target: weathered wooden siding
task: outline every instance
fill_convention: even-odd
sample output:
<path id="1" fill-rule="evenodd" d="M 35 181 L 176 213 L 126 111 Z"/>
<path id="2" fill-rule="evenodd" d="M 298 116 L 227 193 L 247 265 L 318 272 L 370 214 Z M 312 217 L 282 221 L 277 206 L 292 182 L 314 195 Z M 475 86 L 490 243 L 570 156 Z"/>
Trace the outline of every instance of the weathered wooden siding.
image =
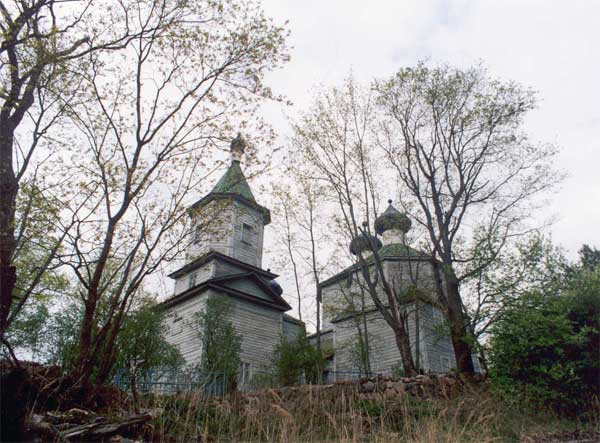
<path id="1" fill-rule="evenodd" d="M 240 355 L 242 362 L 250 363 L 251 370 L 260 371 L 271 366 L 273 352 L 283 332 L 282 323 L 282 313 L 231 297 L 213 290 L 207 290 L 203 294 L 169 308 L 164 321 L 167 326 L 166 340 L 179 349 L 188 365 L 196 365 L 200 363 L 202 351 L 198 331 L 194 324 L 194 315 L 205 310 L 207 297 L 226 297 L 232 301 L 232 310 L 230 319 L 237 333 L 242 336 L 241 351 Z"/>
<path id="2" fill-rule="evenodd" d="M 351 278 L 345 278 L 323 288 L 322 292 L 323 308 L 323 329 L 331 328 L 331 321 L 342 313 L 360 310 L 363 305 L 362 297 L 364 291 L 364 305 L 366 309 L 374 307 L 374 303 L 359 271 L 353 273 Z M 436 287 L 433 278 L 433 271 L 431 263 L 426 261 L 386 261 L 382 264 L 388 284 L 395 287 L 403 287 L 414 285 L 427 292 L 431 297 L 436 297 Z M 373 281 L 377 281 L 378 293 L 383 303 L 387 304 L 387 296 L 380 281 L 376 276 L 375 267 L 371 266 L 370 271 L 373 276 Z"/>
<path id="3" fill-rule="evenodd" d="M 220 277 L 228 275 L 243 273 L 247 273 L 247 270 L 233 264 L 218 260 L 215 260 L 215 277 Z"/>
<path id="4" fill-rule="evenodd" d="M 195 229 L 191 231 L 192 240 L 187 253 L 187 259 L 190 260 L 203 255 L 212 250 L 222 253 L 226 255 L 231 255 L 233 231 L 233 222 L 235 210 L 234 205 L 231 201 L 213 201 L 202 208 L 202 212 L 195 213 L 194 223 L 201 225 L 199 242 L 195 243 L 193 239 Z"/>
<path id="5" fill-rule="evenodd" d="M 275 347 L 279 343 L 282 332 L 282 313 L 249 303 L 245 301 L 231 298 L 234 308 L 231 315 L 231 320 L 236 330 L 242 337 L 241 353 L 240 356 L 243 363 L 250 363 L 251 373 L 264 370 L 272 365 L 272 358 Z"/>
<path id="6" fill-rule="evenodd" d="M 260 267 L 262 263 L 263 239 L 264 232 L 263 219 L 262 213 L 239 202 L 234 202 L 233 233 L 231 248 L 229 255 L 241 261 Z M 252 234 L 247 242 L 242 240 L 242 228 L 243 224 L 247 224 L 253 228 Z"/>
<path id="7" fill-rule="evenodd" d="M 272 297 L 264 292 L 256 283 L 247 279 L 238 279 L 236 280 L 228 281 L 222 284 L 229 287 L 245 293 L 251 294 L 259 298 L 269 301 L 273 301 Z"/>
<path id="8" fill-rule="evenodd" d="M 425 372 L 444 372 L 456 366 L 448 329 L 439 310 L 428 304 L 419 304 L 419 328 L 418 335 L 419 343 L 418 347 L 420 366 Z M 367 313 L 367 324 L 371 362 L 371 367 L 374 372 L 388 372 L 401 364 L 401 358 L 395 340 L 394 332 L 378 311 Z M 337 371 L 354 371 L 358 370 L 355 359 L 352 354 L 352 349 L 358 340 L 358 333 L 355 320 L 349 319 L 335 323 L 335 365 Z M 413 304 L 406 308 L 410 311 L 408 322 L 408 329 L 413 357 L 417 361 L 417 335 L 415 306 Z M 435 316 L 433 311 L 438 311 L 439 315 Z"/>
<path id="9" fill-rule="evenodd" d="M 324 330 L 332 326 L 335 330 L 334 340 L 336 349 L 335 364 L 337 371 L 354 371 L 358 369 L 351 350 L 359 339 L 355 319 L 349 318 L 335 324 L 331 321 L 342 313 L 351 311 L 352 304 L 357 312 L 362 307 L 361 290 L 366 287 L 359 272 L 355 271 L 352 278 L 344 278 L 323 289 L 323 317 Z M 424 303 L 420 303 L 419 316 L 419 343 L 418 347 L 420 366 L 424 371 L 443 372 L 456 366 L 453 350 L 444 317 L 439 309 Z M 393 331 L 378 311 L 367 313 L 372 371 L 387 372 L 400 363 L 400 355 L 396 345 Z M 427 261 L 398 261 L 386 260 L 383 264 L 386 277 L 389 284 L 396 287 L 415 285 L 434 301 L 437 297 L 437 285 L 434 278 L 433 265 Z M 407 309 L 411 311 L 408 323 L 413 356 L 416 360 L 416 339 L 417 335 L 416 318 L 414 306 Z M 368 309 L 374 307 L 374 302 L 366 289 L 364 306 Z M 387 297 L 380 282 L 378 283 L 378 293 L 382 301 L 387 305 Z M 370 272 L 374 273 L 374 266 Z"/>
<path id="10" fill-rule="evenodd" d="M 202 267 L 180 277 L 175 280 L 174 296 L 190 288 L 190 279 L 192 274 L 196 274 L 195 283 L 194 287 L 209 279 L 214 277 L 215 271 L 215 266 L 214 262 L 204 264 Z"/>
<path id="11" fill-rule="evenodd" d="M 426 304 L 421 311 L 420 317 L 421 323 L 420 334 L 423 338 L 424 344 L 425 357 L 427 361 L 427 370 L 431 372 L 446 372 L 450 369 L 456 367 L 456 362 L 447 324 L 444 315 L 440 309 L 430 305 Z"/>
<path id="12" fill-rule="evenodd" d="M 196 365 L 200 363 L 202 351 L 201 341 L 195 323 L 195 314 L 202 312 L 206 306 L 206 301 L 211 291 L 206 291 L 198 296 L 187 300 L 169 308 L 163 321 L 167 327 L 167 332 L 165 338 L 169 343 L 177 347 L 181 353 L 187 365 Z"/>
<path id="13" fill-rule="evenodd" d="M 371 370 L 375 372 L 390 372 L 393 368 L 401 365 L 401 357 L 396 345 L 394 333 L 390 326 L 384 320 L 378 311 L 367 313 L 367 326 L 370 352 Z M 335 324 L 335 363 L 336 371 L 358 371 L 356 358 L 353 354 L 353 350 L 358 340 L 358 333 L 355 319 L 348 319 Z M 414 315 L 409 317 L 409 335 L 413 354 L 415 350 L 415 330 Z"/>
<path id="14" fill-rule="evenodd" d="M 294 320 L 290 319 L 283 315 L 282 318 L 282 322 L 283 334 L 286 339 L 290 341 L 296 339 L 301 333 L 305 331 L 305 327 L 301 324 Z"/>

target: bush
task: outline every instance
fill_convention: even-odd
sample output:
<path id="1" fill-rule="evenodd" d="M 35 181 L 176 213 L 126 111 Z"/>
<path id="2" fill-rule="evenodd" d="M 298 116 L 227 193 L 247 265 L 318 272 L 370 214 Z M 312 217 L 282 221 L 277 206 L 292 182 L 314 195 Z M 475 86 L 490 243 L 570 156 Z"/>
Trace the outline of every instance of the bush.
<path id="1" fill-rule="evenodd" d="M 282 386 L 287 386 L 299 383 L 303 375 L 307 383 L 319 383 L 324 360 L 322 356 L 309 342 L 308 338 L 303 331 L 295 340 L 290 341 L 283 336 L 275 350 L 273 362 L 279 382 Z"/>
<path id="2" fill-rule="evenodd" d="M 222 297 L 211 297 L 207 299 L 206 308 L 195 316 L 195 326 L 202 343 L 202 355 L 200 369 L 205 372 L 224 372 L 229 380 L 228 386 L 234 386 L 240 364 L 240 356 L 242 337 L 235 330 L 230 320 L 233 306 L 230 300 Z"/>
<path id="3" fill-rule="evenodd" d="M 523 393 L 525 399 L 548 405 L 561 412 L 578 413 L 589 408 L 599 391 L 600 353 L 600 269 L 581 269 L 571 275 L 565 288 L 557 293 L 551 294 L 533 291 L 524 295 L 507 309 L 492 331 L 490 373 L 496 385 L 504 391 L 519 396 Z"/>

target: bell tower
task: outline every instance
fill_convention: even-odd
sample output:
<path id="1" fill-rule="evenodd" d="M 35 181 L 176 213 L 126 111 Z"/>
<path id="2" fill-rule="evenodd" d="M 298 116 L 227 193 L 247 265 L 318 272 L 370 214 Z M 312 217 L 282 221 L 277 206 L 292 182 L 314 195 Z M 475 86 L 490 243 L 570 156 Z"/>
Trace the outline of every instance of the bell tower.
<path id="1" fill-rule="evenodd" d="M 211 251 L 215 251 L 241 261 L 260 268 L 262 263 L 264 227 L 270 223 L 270 210 L 258 204 L 249 186 L 240 164 L 247 144 L 240 133 L 230 143 L 231 163 L 227 170 L 217 183 L 210 193 L 193 205 L 190 209 L 193 225 L 191 246 L 188 252 L 188 259 L 192 260 Z"/>

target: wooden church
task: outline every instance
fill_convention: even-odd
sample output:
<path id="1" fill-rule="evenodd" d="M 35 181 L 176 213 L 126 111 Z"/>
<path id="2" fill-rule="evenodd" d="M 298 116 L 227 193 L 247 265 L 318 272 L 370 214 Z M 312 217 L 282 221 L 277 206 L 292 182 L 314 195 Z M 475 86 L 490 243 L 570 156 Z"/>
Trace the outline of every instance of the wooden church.
<path id="1" fill-rule="evenodd" d="M 166 312 L 167 340 L 178 348 L 190 367 L 201 365 L 202 344 L 194 323 L 194 316 L 205 309 L 207 300 L 212 297 L 228 298 L 232 307 L 231 321 L 236 331 L 242 338 L 238 383 L 241 388 L 250 384 L 254 375 L 271 370 L 273 353 L 282 336 L 293 339 L 306 328 L 302 322 L 286 314 L 292 308 L 282 297 L 282 288 L 275 280 L 278 276 L 262 266 L 264 227 L 270 223 L 270 211 L 257 202 L 239 165 L 246 144 L 239 134 L 231 143 L 231 164 L 211 192 L 190 207 L 193 227 L 185 265 L 169 275 L 175 282 L 174 295 L 163 302 Z M 360 267 L 356 264 L 345 269 L 321 283 L 323 314 L 322 343 L 329 359 L 324 381 L 334 381 L 352 374 L 368 372 L 389 374 L 396 368 L 401 369 L 401 359 L 391 327 L 387 324 L 369 296 L 365 297 Z M 377 244 L 386 278 L 395 286 L 415 285 L 432 300 L 437 295 L 432 258 L 406 246 L 405 235 L 412 225 L 408 217 L 395 209 L 390 202 L 389 208 L 375 221 L 375 236 L 370 239 L 356 238 L 350 243 L 350 252 L 355 255 L 362 252 L 372 268 L 373 264 L 367 245 Z M 444 314 L 425 297 L 405 307 L 410 313 L 407 319 L 411 345 L 418 368 L 424 372 L 446 372 L 455 367 L 455 359 L 448 332 L 444 325 Z M 357 359 L 356 346 L 360 336 L 369 342 L 369 367 L 365 369 Z"/>
<path id="2" fill-rule="evenodd" d="M 168 333 L 166 339 L 179 349 L 188 365 L 195 366 L 200 364 L 202 356 L 202 344 L 193 323 L 194 315 L 203 311 L 209 297 L 224 297 L 231 301 L 231 320 L 236 331 L 243 338 L 241 344 L 239 382 L 241 386 L 250 382 L 254 374 L 271 367 L 273 351 L 283 335 L 292 338 L 304 329 L 304 323 L 286 314 L 291 308 L 282 297 L 282 287 L 274 280 L 279 276 L 262 268 L 264 227 L 271 222 L 270 211 L 257 202 L 248 184 L 240 165 L 240 161 L 245 148 L 245 142 L 239 134 L 231 143 L 231 164 L 211 192 L 190 207 L 193 229 L 185 265 L 168 276 L 175 280 L 175 294 L 163 303 Z"/>

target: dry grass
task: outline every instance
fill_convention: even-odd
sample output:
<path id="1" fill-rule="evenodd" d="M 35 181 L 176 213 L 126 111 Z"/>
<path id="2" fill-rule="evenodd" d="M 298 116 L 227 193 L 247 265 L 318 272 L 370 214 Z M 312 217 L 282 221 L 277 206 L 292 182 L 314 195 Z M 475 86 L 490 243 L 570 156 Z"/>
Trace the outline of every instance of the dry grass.
<path id="1" fill-rule="evenodd" d="M 158 442 L 314 442 L 397 442 L 413 443 L 468 442 L 486 443 L 497 442 L 546 442 L 594 439 L 593 427 L 598 415 L 584 419 L 562 419 L 546 411 L 533 411 L 497 398 L 483 385 L 470 387 L 454 398 L 420 399 L 406 395 L 364 400 L 353 386 L 335 385 L 327 388 L 304 387 L 279 390 L 267 390 L 245 395 L 238 394 L 222 399 L 209 399 L 196 392 L 184 396 L 156 397 L 147 400 L 147 407 L 162 408 L 162 414 L 147 431 L 147 437 Z"/>

